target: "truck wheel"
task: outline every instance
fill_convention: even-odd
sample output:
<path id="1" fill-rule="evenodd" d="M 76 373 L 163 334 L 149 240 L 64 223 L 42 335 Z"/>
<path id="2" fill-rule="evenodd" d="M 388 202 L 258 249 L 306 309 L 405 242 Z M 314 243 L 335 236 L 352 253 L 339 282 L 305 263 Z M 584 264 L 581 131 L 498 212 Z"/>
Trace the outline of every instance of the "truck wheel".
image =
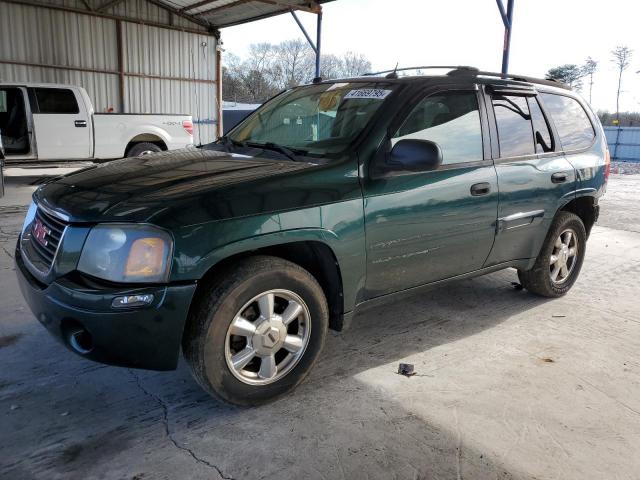
<path id="1" fill-rule="evenodd" d="M 531 292 L 546 297 L 559 297 L 567 293 L 577 279 L 584 259 L 586 243 L 586 232 L 583 222 L 577 215 L 567 212 L 559 212 L 553 222 L 540 252 L 532 269 L 527 271 L 522 270 L 518 271 L 519 280 L 524 287 Z"/>
<path id="2" fill-rule="evenodd" d="M 142 143 L 137 143 L 132 146 L 127 152 L 126 157 L 136 157 L 158 152 L 162 151 L 162 148 L 155 144 L 147 142 L 140 142 Z"/>
<path id="3" fill-rule="evenodd" d="M 183 351 L 195 379 L 208 393 L 230 403 L 246 406 L 266 403 L 292 390 L 307 376 L 323 347 L 328 327 L 328 305 L 322 289 L 313 276 L 298 265 L 276 257 L 256 256 L 239 262 L 222 275 L 219 280 L 209 285 L 194 308 L 183 338 Z"/>

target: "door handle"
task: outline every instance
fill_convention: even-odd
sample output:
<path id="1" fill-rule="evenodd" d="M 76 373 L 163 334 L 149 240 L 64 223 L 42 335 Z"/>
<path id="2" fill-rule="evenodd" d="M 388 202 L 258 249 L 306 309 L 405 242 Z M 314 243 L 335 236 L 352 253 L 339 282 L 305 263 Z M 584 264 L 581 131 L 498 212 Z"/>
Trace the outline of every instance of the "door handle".
<path id="1" fill-rule="evenodd" d="M 551 182 L 557 184 L 566 182 L 568 177 L 566 173 L 560 172 L 558 172 L 551 175 Z"/>
<path id="2" fill-rule="evenodd" d="M 489 194 L 491 190 L 491 187 L 489 183 L 485 182 L 475 184 L 470 187 L 470 192 L 472 196 L 480 196 Z"/>
<path id="3" fill-rule="evenodd" d="M 76 120 L 74 123 L 75 127 L 81 128 L 83 127 L 87 127 L 87 121 L 85 120 Z"/>

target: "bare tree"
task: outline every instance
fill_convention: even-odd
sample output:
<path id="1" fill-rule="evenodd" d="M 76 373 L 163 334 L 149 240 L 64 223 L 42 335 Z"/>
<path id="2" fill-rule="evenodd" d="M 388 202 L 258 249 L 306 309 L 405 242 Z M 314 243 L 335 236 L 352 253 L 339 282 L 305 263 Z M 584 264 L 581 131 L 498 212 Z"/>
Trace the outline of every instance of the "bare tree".
<path id="1" fill-rule="evenodd" d="M 308 44 L 300 39 L 294 39 L 281 42 L 277 47 L 276 66 L 281 88 L 290 88 L 299 85 L 309 78 L 313 75 L 312 69 L 314 54 Z"/>
<path id="2" fill-rule="evenodd" d="M 344 55 L 343 60 L 343 77 L 355 77 L 371 71 L 371 63 L 364 55 L 349 51 Z"/>
<path id="3" fill-rule="evenodd" d="M 594 60 L 589 56 L 586 60 L 584 65 L 582 68 L 584 75 L 589 77 L 589 103 L 593 102 L 592 101 L 592 96 L 593 78 L 594 74 L 597 69 L 598 62 Z"/>
<path id="4" fill-rule="evenodd" d="M 624 71 L 629 67 L 633 51 L 625 46 L 617 46 L 611 53 L 612 57 L 613 57 L 611 61 L 616 65 L 619 71 L 619 75 L 617 92 L 616 101 L 616 119 L 619 123 L 619 101 L 621 89 L 621 85 L 622 75 Z"/>
<path id="5" fill-rule="evenodd" d="M 324 79 L 333 79 L 340 78 L 344 76 L 344 63 L 342 59 L 337 56 L 333 54 L 323 54 L 321 58 L 321 69 L 320 76 Z"/>
<path id="6" fill-rule="evenodd" d="M 223 94 L 225 99 L 245 103 L 262 103 L 280 90 L 293 87 L 311 81 L 314 75 L 315 54 L 304 41 L 297 39 L 281 42 L 280 44 L 260 43 L 250 45 L 247 56 L 243 59 L 231 53 L 225 53 L 223 61 Z M 371 64 L 363 55 L 351 52 L 343 56 L 323 54 L 321 76 L 328 79 L 358 76 L 371 69 Z"/>

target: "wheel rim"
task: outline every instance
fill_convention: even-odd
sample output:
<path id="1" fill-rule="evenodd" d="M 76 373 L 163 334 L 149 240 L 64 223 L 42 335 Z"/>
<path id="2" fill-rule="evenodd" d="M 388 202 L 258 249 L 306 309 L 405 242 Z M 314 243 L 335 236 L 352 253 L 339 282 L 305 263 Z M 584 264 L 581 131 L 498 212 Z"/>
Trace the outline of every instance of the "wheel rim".
<path id="1" fill-rule="evenodd" d="M 276 382 L 288 374 L 298 363 L 304 354 L 310 338 L 311 324 L 309 311 L 304 301 L 294 292 L 287 290 L 271 290 L 257 295 L 244 305 L 236 314 L 228 329 L 225 342 L 225 357 L 228 368 L 236 378 L 245 383 L 253 385 L 264 385 Z"/>
<path id="2" fill-rule="evenodd" d="M 156 153 L 152 150 L 144 150 L 137 155 L 139 156 L 143 156 L 148 155 L 154 153 Z"/>
<path id="3" fill-rule="evenodd" d="M 554 244 L 554 247 L 550 259 L 549 273 L 551 281 L 555 284 L 561 284 L 566 282 L 570 277 L 576 265 L 578 257 L 578 249 L 579 247 L 576 232 L 572 229 L 566 229 L 559 235 Z"/>

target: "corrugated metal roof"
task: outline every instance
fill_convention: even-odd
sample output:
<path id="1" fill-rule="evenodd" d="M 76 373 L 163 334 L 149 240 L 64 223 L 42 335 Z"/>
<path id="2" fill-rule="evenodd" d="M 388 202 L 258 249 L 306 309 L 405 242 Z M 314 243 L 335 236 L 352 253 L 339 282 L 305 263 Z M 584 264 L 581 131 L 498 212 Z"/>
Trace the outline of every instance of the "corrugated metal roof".
<path id="1" fill-rule="evenodd" d="M 221 28 L 245 23 L 295 10 L 302 10 L 318 12 L 321 4 L 335 0 L 160 0 L 160 1 L 177 9 L 181 12 L 207 22 L 217 28 Z"/>

